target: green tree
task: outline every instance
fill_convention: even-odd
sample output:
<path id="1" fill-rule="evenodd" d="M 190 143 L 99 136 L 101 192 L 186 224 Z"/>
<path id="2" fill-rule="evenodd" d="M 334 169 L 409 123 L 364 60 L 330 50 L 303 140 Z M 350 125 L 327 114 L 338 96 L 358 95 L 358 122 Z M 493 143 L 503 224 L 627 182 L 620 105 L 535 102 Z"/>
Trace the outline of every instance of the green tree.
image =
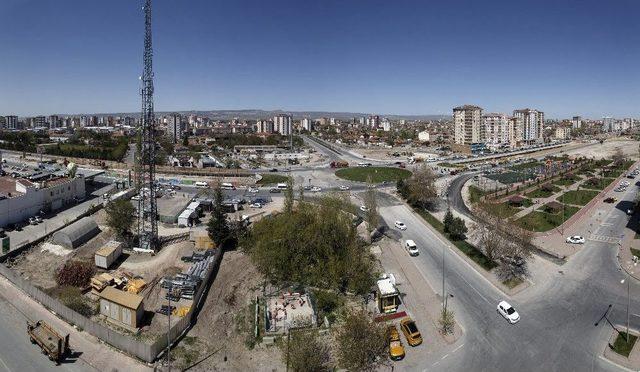
<path id="1" fill-rule="evenodd" d="M 449 224 L 448 232 L 452 240 L 465 240 L 465 235 L 468 231 L 464 220 L 458 217 L 454 217 L 450 225 Z"/>
<path id="2" fill-rule="evenodd" d="M 182 145 L 184 146 L 188 146 L 189 144 L 189 138 L 188 134 L 185 133 L 182 140 Z"/>
<path id="3" fill-rule="evenodd" d="M 454 217 L 450 209 L 448 208 L 443 220 L 444 230 L 447 233 L 451 232 L 449 230 L 453 222 L 454 218 Z"/>
<path id="4" fill-rule="evenodd" d="M 135 208 L 129 200 L 123 199 L 119 199 L 108 202 L 105 209 L 107 219 L 106 220 L 107 226 L 113 230 L 119 238 L 127 238 L 131 236 L 131 232 L 134 220 L 134 216 Z"/>
<path id="5" fill-rule="evenodd" d="M 298 331 L 290 331 L 288 343 L 284 346 L 283 360 L 290 370 L 297 372 L 315 371 L 329 371 L 330 359 L 330 355 L 328 346 L 320 340 L 316 332 Z"/>
<path id="6" fill-rule="evenodd" d="M 387 355 L 388 351 L 386 337 L 386 329 L 381 325 L 372 321 L 370 317 L 366 312 L 359 310 L 351 313 L 346 316 L 344 323 L 337 332 L 335 338 L 335 342 L 337 346 L 337 356 L 340 367 L 345 368 L 351 371 L 371 371 L 378 370 L 381 365 L 387 363 Z"/>
<path id="7" fill-rule="evenodd" d="M 435 183 L 437 176 L 428 165 L 423 165 L 416 169 L 410 178 L 406 180 L 407 194 L 407 201 L 412 204 L 421 207 L 426 208 L 430 207 L 433 201 L 437 196 L 437 190 Z"/>
<path id="8" fill-rule="evenodd" d="M 455 320 L 453 311 L 443 308 L 440 314 L 440 318 L 438 319 L 438 323 L 440 326 L 440 330 L 444 335 L 448 334 L 452 334 L 454 330 Z"/>
<path id="9" fill-rule="evenodd" d="M 290 176 L 288 176 L 286 182 L 286 188 L 284 191 L 284 198 L 285 196 L 284 205 L 284 211 L 287 213 L 291 213 L 293 209 L 294 201 L 293 178 Z"/>
<path id="10" fill-rule="evenodd" d="M 214 193 L 214 197 L 211 215 L 211 218 L 208 223 L 207 228 L 208 234 L 217 247 L 227 248 L 227 245 L 233 235 L 229 222 L 226 217 L 225 209 L 223 205 L 224 196 L 220 184 L 217 184 L 213 191 Z"/>

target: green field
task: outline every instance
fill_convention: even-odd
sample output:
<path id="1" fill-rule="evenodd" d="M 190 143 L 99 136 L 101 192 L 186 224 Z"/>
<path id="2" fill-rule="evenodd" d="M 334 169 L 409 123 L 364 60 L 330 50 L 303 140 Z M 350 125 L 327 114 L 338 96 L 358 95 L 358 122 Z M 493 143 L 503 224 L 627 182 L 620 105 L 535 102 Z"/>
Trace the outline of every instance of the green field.
<path id="1" fill-rule="evenodd" d="M 629 341 L 627 344 L 627 336 L 626 332 L 620 332 L 617 336 L 612 348 L 615 352 L 625 357 L 629 357 L 629 355 L 638 337 L 629 333 Z"/>
<path id="2" fill-rule="evenodd" d="M 475 203 L 479 201 L 483 196 L 487 194 L 488 193 L 484 191 L 475 186 L 471 185 L 469 188 L 470 199 L 471 203 Z"/>
<path id="3" fill-rule="evenodd" d="M 564 219 L 562 215 L 562 211 L 555 213 L 550 213 L 539 211 L 532 212 L 517 220 L 516 223 L 523 228 L 535 232 L 544 232 L 559 226 L 579 210 L 579 208 L 570 206 L 566 206 L 564 209 Z"/>
<path id="4" fill-rule="evenodd" d="M 510 184 L 520 182 L 531 179 L 535 178 L 534 174 L 530 174 L 519 172 L 505 172 L 507 173 L 495 174 L 488 175 L 485 177 L 497 181 L 503 184 Z"/>
<path id="5" fill-rule="evenodd" d="M 288 177 L 283 175 L 275 174 L 261 174 L 262 178 L 261 180 L 257 182 L 257 184 L 262 185 L 271 185 L 279 183 L 283 183 L 287 181 Z"/>
<path id="6" fill-rule="evenodd" d="M 361 182 L 367 182 L 370 176 L 372 183 L 381 183 L 387 181 L 395 182 L 400 179 L 405 179 L 411 176 L 411 172 L 405 169 L 386 167 L 355 167 L 351 168 L 346 168 L 336 171 L 335 175 L 340 178 L 352 181 Z"/>
<path id="7" fill-rule="evenodd" d="M 497 217 L 502 218 L 507 218 L 512 216 L 516 214 L 522 210 L 522 208 L 515 207 L 511 205 L 509 201 L 507 201 L 500 203 L 483 203 L 482 208 L 489 213 Z M 523 203 L 523 207 L 528 207 L 532 205 L 531 200 L 525 199 Z"/>
<path id="8" fill-rule="evenodd" d="M 546 198 L 554 194 L 559 191 L 561 189 L 556 186 L 550 185 L 552 186 L 550 190 L 543 190 L 541 186 L 530 192 L 526 194 L 527 197 L 534 198 Z"/>
<path id="9" fill-rule="evenodd" d="M 584 206 L 597 195 L 598 195 L 598 191 L 590 190 L 571 190 L 556 198 L 560 202 L 568 204 Z"/>
<path id="10" fill-rule="evenodd" d="M 581 188 L 596 190 L 602 190 L 608 186 L 608 185 L 616 179 L 612 178 L 597 178 L 592 181 L 591 183 L 591 179 L 586 181 L 581 184 Z"/>

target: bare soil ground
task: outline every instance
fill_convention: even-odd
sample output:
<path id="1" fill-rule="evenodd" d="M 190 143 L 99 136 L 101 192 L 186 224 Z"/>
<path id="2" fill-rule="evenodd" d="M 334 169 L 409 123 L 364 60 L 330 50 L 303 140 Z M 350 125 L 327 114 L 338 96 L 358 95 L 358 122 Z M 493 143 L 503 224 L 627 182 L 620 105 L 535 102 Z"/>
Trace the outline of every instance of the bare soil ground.
<path id="1" fill-rule="evenodd" d="M 215 280 L 211 287 L 202 310 L 194 327 L 176 350 L 177 363 L 185 368 L 195 364 L 191 369 L 197 371 L 265 371 L 284 370 L 280 349 L 276 346 L 255 345 L 251 350 L 248 345 L 253 328 L 244 326 L 252 321 L 248 320 L 252 301 L 261 293 L 263 278 L 251 262 L 249 257 L 240 252 L 233 251 L 225 253 Z M 190 364 L 184 363 L 189 359 Z"/>

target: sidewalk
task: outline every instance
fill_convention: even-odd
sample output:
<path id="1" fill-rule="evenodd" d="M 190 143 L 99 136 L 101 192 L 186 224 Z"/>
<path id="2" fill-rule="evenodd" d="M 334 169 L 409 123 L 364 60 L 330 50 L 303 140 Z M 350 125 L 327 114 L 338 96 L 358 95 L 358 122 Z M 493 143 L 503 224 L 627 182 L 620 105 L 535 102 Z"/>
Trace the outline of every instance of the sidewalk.
<path id="1" fill-rule="evenodd" d="M 151 371 L 151 368 L 101 342 L 96 338 L 73 327 L 56 316 L 16 287 L 7 279 L 0 276 L 0 295 L 9 300 L 13 307 L 27 318 L 31 320 L 44 320 L 62 333 L 68 333 L 70 336 L 70 344 L 73 351 L 82 352 L 81 360 L 90 365 L 99 371 L 112 371 L 116 370 L 125 371 Z"/>

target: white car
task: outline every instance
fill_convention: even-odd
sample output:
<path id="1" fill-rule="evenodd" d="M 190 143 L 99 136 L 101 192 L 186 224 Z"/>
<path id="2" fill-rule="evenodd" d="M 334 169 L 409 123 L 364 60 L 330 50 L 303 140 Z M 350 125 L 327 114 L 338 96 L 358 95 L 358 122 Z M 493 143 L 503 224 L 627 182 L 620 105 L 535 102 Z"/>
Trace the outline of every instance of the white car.
<path id="1" fill-rule="evenodd" d="M 584 244 L 585 242 L 585 238 L 581 236 L 571 236 L 566 239 L 566 243 L 573 244 Z"/>
<path id="2" fill-rule="evenodd" d="M 250 193 L 257 193 L 260 191 L 256 188 L 249 188 L 248 191 Z"/>
<path id="3" fill-rule="evenodd" d="M 350 187 L 345 185 L 342 185 L 338 188 L 342 191 L 346 191 L 350 190 Z"/>
<path id="4" fill-rule="evenodd" d="M 363 205 L 360 208 L 361 211 L 367 213 L 365 212 L 369 212 L 369 208 Z"/>
<path id="5" fill-rule="evenodd" d="M 395 221 L 394 226 L 400 230 L 406 230 L 407 228 L 407 227 L 403 222 L 399 221 Z"/>
<path id="6" fill-rule="evenodd" d="M 321 187 L 316 186 L 312 187 L 311 191 L 314 192 L 319 192 L 323 189 L 319 188 Z"/>
<path id="7" fill-rule="evenodd" d="M 254 203 L 250 205 L 250 208 L 262 208 L 262 204 L 260 203 Z"/>
<path id="8" fill-rule="evenodd" d="M 419 251 L 416 244 L 413 240 L 406 240 L 405 243 L 405 247 L 410 256 L 415 256 L 419 255 Z"/>
<path id="9" fill-rule="evenodd" d="M 509 323 L 513 324 L 517 323 L 520 319 L 520 317 L 518 313 L 509 303 L 505 301 L 502 301 L 498 304 L 497 309 L 498 313 L 504 317 Z"/>

